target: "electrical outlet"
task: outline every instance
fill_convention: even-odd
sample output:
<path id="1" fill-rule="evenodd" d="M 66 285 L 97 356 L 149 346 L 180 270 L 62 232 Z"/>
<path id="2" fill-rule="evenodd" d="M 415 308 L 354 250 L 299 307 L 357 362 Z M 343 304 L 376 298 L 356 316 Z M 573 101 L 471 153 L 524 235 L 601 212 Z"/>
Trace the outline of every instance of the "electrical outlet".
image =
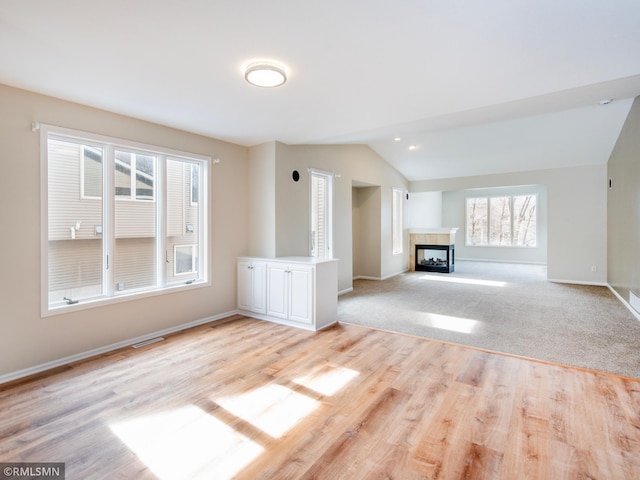
<path id="1" fill-rule="evenodd" d="M 117 282 L 116 289 L 118 291 L 123 291 L 125 290 L 125 286 L 124 282 L 119 282 L 118 284 Z"/>
<path id="2" fill-rule="evenodd" d="M 596 266 L 592 266 L 591 269 L 592 272 L 597 272 L 597 268 Z"/>

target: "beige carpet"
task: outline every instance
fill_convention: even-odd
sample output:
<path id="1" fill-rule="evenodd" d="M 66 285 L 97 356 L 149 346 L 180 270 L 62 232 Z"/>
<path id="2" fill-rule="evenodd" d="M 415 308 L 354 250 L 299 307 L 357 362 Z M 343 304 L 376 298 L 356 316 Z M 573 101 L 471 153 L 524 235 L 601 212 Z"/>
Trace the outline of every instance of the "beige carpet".
<path id="1" fill-rule="evenodd" d="M 339 296 L 338 321 L 421 336 L 521 356 L 640 378 L 640 321 L 605 287 L 550 283 L 546 280 L 546 269 L 541 266 L 459 261 L 453 274 L 411 272 L 383 281 L 355 280 L 353 292 Z"/>

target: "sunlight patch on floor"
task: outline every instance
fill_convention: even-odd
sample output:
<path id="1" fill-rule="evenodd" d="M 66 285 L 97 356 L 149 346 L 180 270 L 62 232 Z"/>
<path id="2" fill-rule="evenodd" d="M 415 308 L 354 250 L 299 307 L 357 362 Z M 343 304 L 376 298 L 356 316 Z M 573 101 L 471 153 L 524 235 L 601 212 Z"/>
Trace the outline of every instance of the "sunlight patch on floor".
<path id="1" fill-rule="evenodd" d="M 484 286 L 501 287 L 505 287 L 509 283 L 501 281 L 496 281 L 477 279 L 473 279 L 453 277 L 446 277 L 427 275 L 423 275 L 420 279 L 439 282 L 443 282 L 474 285 Z"/>
<path id="2" fill-rule="evenodd" d="M 359 375 L 359 372 L 345 367 L 338 367 L 328 366 L 320 371 L 294 379 L 293 382 L 326 396 L 330 396 L 336 393 L 352 380 Z"/>
<path id="3" fill-rule="evenodd" d="M 263 448 L 224 423 L 214 418 L 198 407 L 190 405 L 164 412 L 115 423 L 110 426 L 111 431 L 119 437 L 157 477 L 163 480 L 227 478 L 231 478 L 245 467 L 263 452 Z"/>
<path id="4" fill-rule="evenodd" d="M 416 314 L 420 314 L 420 322 L 425 325 L 430 327 L 462 333 L 472 334 L 481 322 L 477 320 L 431 313 L 427 312 L 413 312 Z"/>
<path id="5" fill-rule="evenodd" d="M 243 394 L 216 398 L 215 402 L 236 416 L 248 422 L 274 438 L 279 438 L 292 428 L 302 419 L 314 411 L 320 403 L 309 397 L 277 384 L 268 384 Z"/>

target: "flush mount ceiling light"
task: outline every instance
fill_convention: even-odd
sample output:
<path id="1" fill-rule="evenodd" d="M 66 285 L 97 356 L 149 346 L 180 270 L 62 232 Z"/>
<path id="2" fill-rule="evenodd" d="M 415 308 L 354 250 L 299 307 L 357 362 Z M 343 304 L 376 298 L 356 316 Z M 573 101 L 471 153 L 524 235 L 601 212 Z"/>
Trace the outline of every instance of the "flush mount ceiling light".
<path id="1" fill-rule="evenodd" d="M 274 62 L 266 61 L 257 61 L 252 63 L 251 63 L 246 67 L 244 76 L 247 82 L 253 85 L 261 87 L 276 87 L 286 83 L 287 77 L 284 67 Z"/>

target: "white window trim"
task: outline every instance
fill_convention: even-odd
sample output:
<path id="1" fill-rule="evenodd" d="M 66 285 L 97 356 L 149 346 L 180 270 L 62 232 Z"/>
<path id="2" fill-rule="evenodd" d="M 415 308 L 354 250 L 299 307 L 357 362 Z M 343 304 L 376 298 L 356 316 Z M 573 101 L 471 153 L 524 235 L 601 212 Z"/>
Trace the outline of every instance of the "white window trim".
<path id="1" fill-rule="evenodd" d="M 392 200 L 391 204 L 392 212 L 392 255 L 401 255 L 404 251 L 404 217 L 403 213 L 404 207 L 404 189 L 398 188 L 392 188 Z M 395 201 L 399 201 L 399 208 L 396 208 Z"/>
<path id="2" fill-rule="evenodd" d="M 124 148 L 187 161 L 192 160 L 202 161 L 200 174 L 201 188 L 198 197 L 208 199 L 209 210 L 211 201 L 208 188 L 209 171 L 212 164 L 211 157 L 183 151 L 167 148 L 61 127 L 39 123 L 40 141 L 40 157 L 41 175 L 40 179 L 41 251 L 41 316 L 46 317 L 78 311 L 126 301 L 145 298 L 183 290 L 208 287 L 211 283 L 209 270 L 208 215 L 204 208 L 199 208 L 198 243 L 204 247 L 199 251 L 197 271 L 201 272 L 201 280 L 188 284 L 167 284 L 165 275 L 157 276 L 162 280 L 159 286 L 140 291 L 120 292 L 116 294 L 112 278 L 103 282 L 103 294 L 109 295 L 93 299 L 87 299 L 75 304 L 49 305 L 48 278 L 48 165 L 48 140 L 50 135 L 59 138 L 90 143 L 107 144 L 107 148 Z M 164 258 L 166 249 L 166 232 L 161 227 L 158 231 L 157 249 L 160 250 L 158 258 Z M 103 192 L 110 191 L 114 181 L 114 170 L 109 168 L 109 174 L 103 180 Z M 114 225 L 105 220 L 102 229 L 103 238 L 109 237 L 114 230 Z M 109 210 L 113 211 L 117 196 L 114 194 L 103 200 Z M 109 258 L 113 258 L 113 251 L 105 251 L 102 257 L 105 265 Z M 113 245 L 113 242 L 102 242 L 105 250 L 108 244 Z M 166 212 L 166 205 L 162 205 L 163 212 L 158 218 Z M 161 177 L 157 174 L 156 181 Z"/>
<path id="3" fill-rule="evenodd" d="M 539 213 L 538 207 L 539 203 L 539 197 L 538 193 L 515 193 L 513 194 L 499 194 L 480 196 L 477 195 L 465 197 L 465 246 L 476 248 L 495 248 L 518 249 L 538 249 L 539 227 L 538 223 Z M 468 204 L 468 199 L 487 199 L 487 232 L 488 240 L 490 237 L 490 227 L 491 221 L 490 216 L 490 206 L 491 198 L 498 198 L 509 197 L 510 201 L 511 217 L 511 241 L 513 242 L 514 219 L 513 210 L 514 197 L 527 196 L 535 197 L 536 201 L 536 210 L 535 214 L 536 222 L 536 245 L 516 245 L 512 244 L 508 245 L 490 244 L 492 243 L 480 244 L 469 243 L 467 232 L 468 226 L 467 222 L 469 217 Z"/>
<path id="4" fill-rule="evenodd" d="M 334 173 L 314 168 L 308 168 L 309 176 L 309 251 L 311 256 L 313 256 L 313 237 L 312 233 L 313 229 L 313 218 L 312 213 L 313 199 L 312 176 L 321 176 L 328 179 L 328 191 L 326 195 L 327 201 L 325 207 L 328 220 L 326 226 L 327 231 L 326 238 L 326 245 L 324 258 L 333 258 L 333 187 Z"/>

